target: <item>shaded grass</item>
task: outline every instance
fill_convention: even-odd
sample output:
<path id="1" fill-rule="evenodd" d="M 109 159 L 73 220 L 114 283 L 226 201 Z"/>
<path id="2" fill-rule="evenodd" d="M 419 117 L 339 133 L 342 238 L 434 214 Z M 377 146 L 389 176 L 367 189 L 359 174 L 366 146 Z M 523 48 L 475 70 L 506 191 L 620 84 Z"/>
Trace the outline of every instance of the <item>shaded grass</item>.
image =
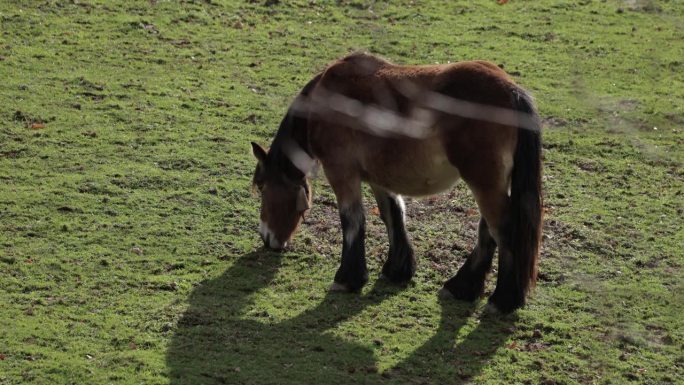
<path id="1" fill-rule="evenodd" d="M 503 7 L 492 2 L 288 2 L 265 7 L 264 2 L 201 1 L 135 3 L 31 1 L 0 4 L 0 325 L 0 384 L 109 383 L 416 383 L 675 384 L 683 381 L 682 194 L 684 75 L 684 8 L 676 1 L 512 1 Z M 415 64 L 481 58 L 500 64 L 535 95 L 546 124 L 544 155 L 547 216 L 539 285 L 528 307 L 509 320 L 482 316 L 480 306 L 439 302 L 434 293 L 455 272 L 472 245 L 478 218 L 473 200 L 463 185 L 438 198 L 408 202 L 409 229 L 419 257 L 419 272 L 410 287 L 398 288 L 375 281 L 387 248 L 380 220 L 369 213 L 368 254 L 372 281 L 359 297 L 325 294 L 337 264 L 340 243 L 335 202 L 324 180 L 315 181 L 316 204 L 292 251 L 280 256 L 257 251 L 257 201 L 248 188 L 253 165 L 247 142 L 269 142 L 288 103 L 304 83 L 326 63 L 355 49 L 367 49 L 400 63 Z"/>

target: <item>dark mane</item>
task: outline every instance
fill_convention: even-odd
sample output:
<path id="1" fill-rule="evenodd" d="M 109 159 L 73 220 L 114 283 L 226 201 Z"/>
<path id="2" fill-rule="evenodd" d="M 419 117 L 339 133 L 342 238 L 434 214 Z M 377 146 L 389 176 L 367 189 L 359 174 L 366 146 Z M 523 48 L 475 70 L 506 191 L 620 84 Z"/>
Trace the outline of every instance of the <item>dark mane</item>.
<path id="1" fill-rule="evenodd" d="M 295 166 L 288 156 L 286 150 L 287 145 L 293 143 L 308 155 L 311 156 L 311 150 L 309 150 L 307 124 L 308 126 L 308 114 L 300 108 L 306 98 L 321 78 L 322 74 L 319 74 L 306 84 L 290 107 L 287 113 L 281 122 L 275 137 L 272 143 L 269 151 L 267 160 L 269 169 L 277 170 L 294 180 L 303 178 L 304 174 L 300 169 Z"/>

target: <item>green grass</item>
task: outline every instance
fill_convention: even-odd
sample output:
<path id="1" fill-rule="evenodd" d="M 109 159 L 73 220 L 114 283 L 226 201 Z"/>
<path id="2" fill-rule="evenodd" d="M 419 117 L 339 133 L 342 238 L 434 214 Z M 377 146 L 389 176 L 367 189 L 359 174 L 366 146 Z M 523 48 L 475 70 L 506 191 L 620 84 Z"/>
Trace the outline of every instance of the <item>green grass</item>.
<path id="1" fill-rule="evenodd" d="M 264 1 L 45 1 L 5 1 L 0 4 L 0 384 L 684 384 L 684 231 L 682 227 L 684 191 L 684 3 L 677 1 L 532 1 L 512 0 L 504 6 L 493 1 L 282 1 L 270 6 Z M 526 308 L 507 318 L 483 315 L 483 303 L 472 305 L 437 299 L 436 290 L 457 270 L 474 241 L 478 213 L 464 184 L 438 198 L 408 201 L 409 228 L 419 259 L 419 273 L 408 287 L 400 288 L 376 281 L 387 247 L 380 219 L 369 213 L 368 257 L 372 280 L 360 295 L 327 294 L 339 257 L 341 237 L 333 195 L 322 177 L 315 181 L 315 205 L 291 251 L 280 255 L 261 251 L 257 232 L 259 203 L 248 187 L 254 165 L 248 142 L 269 143 L 289 102 L 310 77 L 334 59 L 357 49 L 372 51 L 398 63 L 413 64 L 484 58 L 501 65 L 535 95 L 545 126 L 544 164 L 547 213 L 539 283 Z"/>

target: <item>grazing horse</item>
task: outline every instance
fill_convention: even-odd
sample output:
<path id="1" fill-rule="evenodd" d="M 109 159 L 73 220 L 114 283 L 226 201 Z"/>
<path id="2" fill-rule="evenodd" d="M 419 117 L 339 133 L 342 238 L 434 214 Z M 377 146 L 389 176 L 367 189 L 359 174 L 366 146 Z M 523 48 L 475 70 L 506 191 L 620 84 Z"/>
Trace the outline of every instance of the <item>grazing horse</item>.
<path id="1" fill-rule="evenodd" d="M 473 193 L 481 214 L 477 244 L 455 276 L 446 282 L 441 292 L 462 300 L 473 301 L 483 296 L 485 279 L 491 267 L 495 250 L 499 249 L 497 284 L 488 302 L 498 311 L 508 313 L 524 305 L 526 295 L 536 280 L 542 222 L 541 162 L 541 125 L 530 96 L 496 65 L 483 61 L 469 61 L 443 65 L 399 66 L 368 54 L 356 53 L 334 62 L 306 85 L 289 108 L 268 151 L 252 142 L 252 150 L 258 161 L 253 180 L 261 195 L 261 222 L 259 231 L 266 246 L 280 250 L 288 244 L 310 206 L 311 194 L 308 178 L 313 167 L 320 164 L 336 196 L 343 232 L 342 258 L 330 290 L 358 291 L 368 280 L 364 246 L 365 220 L 360 183 L 366 182 L 372 189 L 389 237 L 389 254 L 381 273 L 390 281 L 400 283 L 411 279 L 416 269 L 415 255 L 405 228 L 405 207 L 401 196 L 427 196 L 449 189 L 459 179 L 463 179 Z"/>

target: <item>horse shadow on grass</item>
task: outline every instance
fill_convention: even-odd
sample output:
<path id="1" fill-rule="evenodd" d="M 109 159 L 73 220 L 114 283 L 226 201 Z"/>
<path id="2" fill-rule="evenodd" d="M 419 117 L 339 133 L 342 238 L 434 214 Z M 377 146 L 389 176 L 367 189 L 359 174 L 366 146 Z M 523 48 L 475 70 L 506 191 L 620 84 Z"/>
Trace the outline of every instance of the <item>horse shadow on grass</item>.
<path id="1" fill-rule="evenodd" d="M 378 374 L 376 367 L 377 361 L 374 351 L 367 346 L 345 340 L 328 332 L 370 306 L 376 305 L 398 293 L 401 288 L 379 281 L 364 295 L 330 293 L 316 306 L 292 318 L 278 323 L 262 322 L 244 317 L 254 293 L 271 283 L 280 267 L 282 258 L 272 253 L 259 251 L 243 255 L 220 277 L 204 282 L 194 290 L 189 299 L 189 306 L 179 321 L 167 352 L 167 363 L 170 383 L 175 385 L 204 384 L 456 384 L 465 383 L 478 374 L 505 340 L 514 318 L 482 317 L 479 324 L 459 343 L 455 344 L 457 332 L 464 326 L 473 310 L 473 306 L 451 300 L 441 300 L 442 316 L 438 330 L 434 335 L 408 357 L 390 369 Z"/>

